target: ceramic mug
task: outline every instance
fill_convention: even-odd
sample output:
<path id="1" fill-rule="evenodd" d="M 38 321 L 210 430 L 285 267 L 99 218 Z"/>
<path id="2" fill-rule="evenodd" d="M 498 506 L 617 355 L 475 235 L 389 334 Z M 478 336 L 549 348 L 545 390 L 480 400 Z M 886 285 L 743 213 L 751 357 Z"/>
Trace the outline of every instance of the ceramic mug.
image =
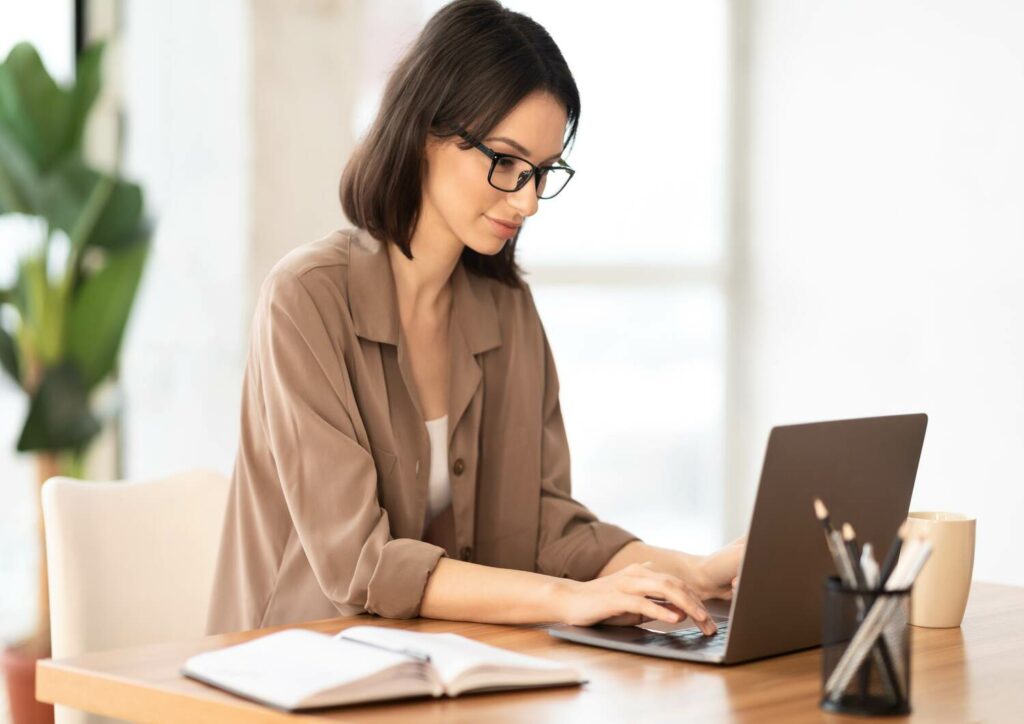
<path id="1" fill-rule="evenodd" d="M 939 512 L 910 512 L 908 519 L 910 536 L 923 534 L 932 542 L 933 550 L 913 586 L 909 624 L 922 627 L 941 628 L 959 627 L 962 622 L 970 590 L 973 568 L 975 545 L 976 519 L 959 513 Z"/>

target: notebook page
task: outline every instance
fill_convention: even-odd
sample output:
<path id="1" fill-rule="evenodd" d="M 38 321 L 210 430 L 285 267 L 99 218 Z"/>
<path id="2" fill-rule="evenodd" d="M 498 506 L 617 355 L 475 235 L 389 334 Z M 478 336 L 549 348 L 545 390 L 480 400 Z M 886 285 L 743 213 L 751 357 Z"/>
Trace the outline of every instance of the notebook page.
<path id="1" fill-rule="evenodd" d="M 235 693 L 286 708 L 295 708 L 319 692 L 348 683 L 364 681 L 395 667 L 401 668 L 410 662 L 407 657 L 353 643 L 335 640 L 329 635 L 303 629 L 285 629 L 244 643 L 196 655 L 188 659 L 183 667 L 183 672 L 193 674 L 212 684 L 231 690 Z"/>
<path id="2" fill-rule="evenodd" d="M 459 635 L 448 633 L 421 633 L 386 627 L 368 626 L 354 626 L 343 630 L 337 635 L 360 640 L 394 649 L 414 649 L 430 654 L 432 666 L 437 670 L 443 681 L 451 683 L 463 673 L 475 667 L 490 669 L 524 669 L 542 672 L 568 671 L 567 667 L 560 663 L 526 655 L 487 645 Z"/>

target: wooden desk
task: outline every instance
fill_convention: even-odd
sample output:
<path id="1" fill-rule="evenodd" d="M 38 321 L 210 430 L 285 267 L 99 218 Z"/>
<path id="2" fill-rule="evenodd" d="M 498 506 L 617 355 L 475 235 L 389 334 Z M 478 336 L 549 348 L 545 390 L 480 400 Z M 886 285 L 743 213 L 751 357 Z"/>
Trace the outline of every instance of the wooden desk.
<path id="1" fill-rule="evenodd" d="M 823 713 L 818 707 L 820 691 L 820 648 L 732 667 L 684 663 L 571 644 L 551 638 L 542 627 L 515 627 L 427 620 L 396 621 L 362 616 L 305 623 L 306 628 L 332 633 L 350 625 L 369 622 L 427 632 L 450 631 L 505 648 L 568 662 L 584 671 L 590 682 L 581 687 L 472 695 L 454 699 L 422 699 L 327 710 L 296 717 L 254 704 L 178 675 L 180 664 L 192 654 L 244 641 L 285 627 L 207 637 L 199 640 L 94 653 L 38 663 L 37 696 L 41 700 L 132 720 L 190 722 L 287 722 L 302 721 L 361 722 L 400 721 L 518 721 L 573 722 L 736 721 L 840 721 L 848 718 Z M 975 583 L 961 629 L 912 629 L 912 718 L 930 721 L 1008 721 L 1024 714 L 1024 588 Z"/>

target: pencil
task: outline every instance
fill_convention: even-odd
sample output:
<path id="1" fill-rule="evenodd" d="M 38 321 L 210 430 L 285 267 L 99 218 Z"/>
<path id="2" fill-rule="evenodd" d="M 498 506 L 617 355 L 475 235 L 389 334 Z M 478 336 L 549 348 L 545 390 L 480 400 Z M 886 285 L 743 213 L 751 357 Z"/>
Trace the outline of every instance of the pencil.
<path id="1" fill-rule="evenodd" d="M 880 586 L 884 587 L 888 579 L 895 568 L 898 561 L 903 542 L 906 538 L 909 532 L 909 521 L 905 520 L 899 528 L 897 534 L 888 551 L 881 568 L 880 579 Z"/>
<path id="2" fill-rule="evenodd" d="M 842 537 L 852 564 L 857 582 L 858 588 L 867 589 L 868 585 L 863 570 L 859 564 L 860 554 L 856 540 L 856 534 L 852 525 L 848 522 L 843 524 L 842 529 Z"/>
<path id="3" fill-rule="evenodd" d="M 814 498 L 813 502 L 815 515 L 823 527 L 827 546 L 831 555 L 839 577 L 846 585 L 850 585 L 849 578 L 849 572 L 845 564 L 845 559 L 836 544 L 836 533 L 831 524 L 829 512 L 823 501 L 819 498 Z"/>

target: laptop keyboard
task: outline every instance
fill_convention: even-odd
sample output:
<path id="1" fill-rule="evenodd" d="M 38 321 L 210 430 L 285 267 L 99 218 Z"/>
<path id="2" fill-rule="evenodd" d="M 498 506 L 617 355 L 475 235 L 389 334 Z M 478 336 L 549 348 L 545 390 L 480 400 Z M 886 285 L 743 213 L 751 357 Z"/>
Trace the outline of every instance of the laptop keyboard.
<path id="1" fill-rule="evenodd" d="M 634 639 L 632 643 L 657 646 L 681 650 L 693 650 L 724 646 L 728 629 L 728 622 L 718 623 L 717 632 L 711 636 L 705 636 L 699 628 L 695 627 L 669 632 L 652 632 Z"/>

